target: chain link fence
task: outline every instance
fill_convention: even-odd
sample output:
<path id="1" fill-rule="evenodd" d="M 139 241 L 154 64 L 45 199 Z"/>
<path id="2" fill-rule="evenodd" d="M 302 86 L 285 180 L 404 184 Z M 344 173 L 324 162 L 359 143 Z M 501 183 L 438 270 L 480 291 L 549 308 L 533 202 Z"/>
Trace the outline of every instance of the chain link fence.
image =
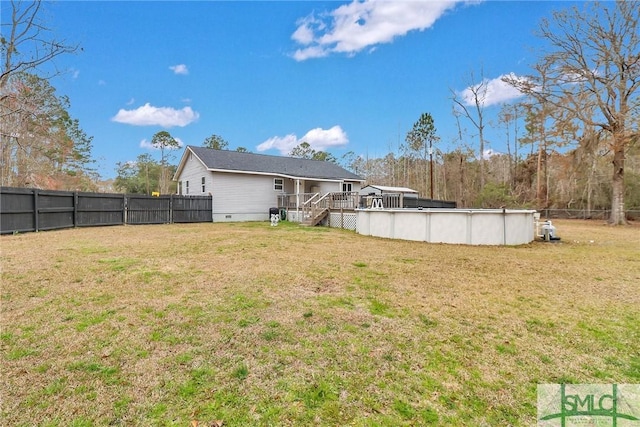
<path id="1" fill-rule="evenodd" d="M 542 209 L 538 211 L 541 213 L 541 218 L 552 219 L 583 219 L 606 220 L 610 219 L 610 210 L 597 210 L 575 209 Z M 640 210 L 627 210 L 625 212 L 627 220 L 633 220 L 635 221 L 640 220 Z"/>

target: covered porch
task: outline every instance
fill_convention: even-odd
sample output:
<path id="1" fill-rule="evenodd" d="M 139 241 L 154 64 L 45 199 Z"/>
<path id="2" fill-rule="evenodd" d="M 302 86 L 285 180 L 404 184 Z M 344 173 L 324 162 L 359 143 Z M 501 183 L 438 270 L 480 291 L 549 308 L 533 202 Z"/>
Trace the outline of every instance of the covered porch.
<path id="1" fill-rule="evenodd" d="M 277 207 L 283 217 L 290 221 L 311 225 L 316 225 L 322 222 L 333 212 L 354 212 L 359 205 L 359 191 L 362 183 L 360 181 L 344 179 L 323 179 L 288 177 L 283 179 L 282 193 L 277 195 Z"/>

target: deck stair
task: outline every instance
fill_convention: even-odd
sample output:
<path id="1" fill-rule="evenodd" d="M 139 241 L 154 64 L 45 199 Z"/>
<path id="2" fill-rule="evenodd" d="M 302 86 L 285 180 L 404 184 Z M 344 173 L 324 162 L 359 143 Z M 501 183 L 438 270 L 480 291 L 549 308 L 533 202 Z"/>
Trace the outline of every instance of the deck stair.
<path id="1" fill-rule="evenodd" d="M 355 192 L 330 192 L 323 194 L 316 192 L 314 193 L 286 194 L 278 196 L 278 208 L 284 208 L 296 213 L 296 221 L 299 221 L 301 225 L 311 226 L 315 226 L 327 219 L 332 212 L 339 213 L 352 212 L 358 207 L 359 199 L 359 193 Z"/>
<path id="2" fill-rule="evenodd" d="M 302 225 L 311 226 L 316 226 L 329 215 L 330 209 L 328 208 L 322 208 L 324 209 L 314 210 L 312 214 L 302 222 Z"/>

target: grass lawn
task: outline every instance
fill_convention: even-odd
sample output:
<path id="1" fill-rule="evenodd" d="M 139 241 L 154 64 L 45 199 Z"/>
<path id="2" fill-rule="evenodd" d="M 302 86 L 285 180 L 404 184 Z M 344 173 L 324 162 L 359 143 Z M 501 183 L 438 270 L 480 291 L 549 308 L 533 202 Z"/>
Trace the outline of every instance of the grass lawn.
<path id="1" fill-rule="evenodd" d="M 6 426 L 211 425 L 218 419 L 226 426 L 301 426 L 531 425 L 536 423 L 536 386 L 540 383 L 640 383 L 640 225 L 612 228 L 599 222 L 555 221 L 562 243 L 537 243 L 516 247 L 479 247 L 396 241 L 361 236 L 349 231 L 282 223 L 277 228 L 265 223 L 169 225 L 84 228 L 1 237 L 1 424 Z"/>

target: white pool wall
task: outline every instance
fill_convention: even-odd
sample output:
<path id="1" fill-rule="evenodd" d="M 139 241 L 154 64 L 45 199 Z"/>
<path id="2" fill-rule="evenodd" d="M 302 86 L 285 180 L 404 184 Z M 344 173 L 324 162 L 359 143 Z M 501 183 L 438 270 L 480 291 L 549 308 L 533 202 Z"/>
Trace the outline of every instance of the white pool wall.
<path id="1" fill-rule="evenodd" d="M 438 243 L 478 245 L 516 245 L 527 244 L 534 240 L 534 210 L 490 209 L 360 209 L 356 210 L 357 216 L 357 226 L 355 231 L 359 234 L 387 238 Z"/>

